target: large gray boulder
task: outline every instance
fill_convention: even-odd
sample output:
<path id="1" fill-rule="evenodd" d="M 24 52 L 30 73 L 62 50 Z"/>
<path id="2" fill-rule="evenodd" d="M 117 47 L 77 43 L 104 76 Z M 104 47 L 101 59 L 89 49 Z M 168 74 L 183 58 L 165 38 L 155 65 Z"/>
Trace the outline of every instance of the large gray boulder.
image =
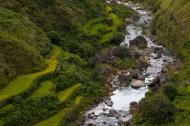
<path id="1" fill-rule="evenodd" d="M 131 83 L 131 87 L 137 89 L 138 88 L 146 86 L 145 85 L 145 83 L 143 81 L 135 79 L 133 79 Z"/>

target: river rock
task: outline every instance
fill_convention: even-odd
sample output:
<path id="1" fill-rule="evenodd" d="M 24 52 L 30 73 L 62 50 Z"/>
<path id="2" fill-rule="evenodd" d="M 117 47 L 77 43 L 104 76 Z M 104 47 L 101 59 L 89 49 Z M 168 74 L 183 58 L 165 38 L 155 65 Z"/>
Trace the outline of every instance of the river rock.
<path id="1" fill-rule="evenodd" d="M 131 77 L 123 74 L 119 74 L 121 75 L 118 75 L 118 81 L 122 84 L 129 84 L 131 80 Z"/>
<path id="2" fill-rule="evenodd" d="M 163 51 L 164 51 L 162 47 L 158 47 L 154 48 L 154 53 L 159 54 L 163 53 Z"/>
<path id="3" fill-rule="evenodd" d="M 110 100 L 106 102 L 106 106 L 107 105 L 111 107 L 113 106 L 113 102 Z"/>
<path id="4" fill-rule="evenodd" d="M 139 74 L 137 79 L 140 80 L 145 80 L 146 76 L 141 74 Z"/>
<path id="5" fill-rule="evenodd" d="M 131 83 L 131 87 L 134 88 L 139 88 L 145 86 L 145 83 L 143 81 L 139 80 L 133 79 Z"/>
<path id="6" fill-rule="evenodd" d="M 91 123 L 90 123 L 86 126 L 97 126 L 95 124 Z"/>
<path id="7" fill-rule="evenodd" d="M 134 17 L 133 15 L 133 21 L 139 21 L 140 20 L 140 16 L 139 15 L 135 15 Z"/>
<path id="8" fill-rule="evenodd" d="M 131 45 L 128 51 L 128 56 L 131 58 L 139 58 L 140 55 L 137 49 L 132 46 Z"/>
<path id="9" fill-rule="evenodd" d="M 160 80 L 160 84 L 162 84 L 166 82 L 166 75 L 167 74 L 163 73 L 159 75 L 159 80 L 160 78 L 159 82 Z"/>
<path id="10" fill-rule="evenodd" d="M 160 80 L 159 76 L 155 76 L 151 82 L 150 81 L 150 85 L 149 83 L 148 86 L 153 87 L 160 84 Z"/>
<path id="11" fill-rule="evenodd" d="M 130 76 L 134 79 L 140 80 L 144 80 L 145 79 L 145 75 L 142 75 L 140 71 L 138 70 L 131 70 L 130 72 Z"/>
<path id="12" fill-rule="evenodd" d="M 142 36 L 140 36 L 142 35 L 138 36 L 134 39 L 130 41 L 129 40 L 130 46 L 135 46 L 141 49 L 143 49 L 147 48 L 147 43 L 146 39 Z"/>
<path id="13" fill-rule="evenodd" d="M 148 59 L 145 59 L 147 58 L 142 56 L 138 58 L 140 59 L 137 60 L 138 67 L 139 65 L 140 70 L 143 70 L 149 66 L 149 62 Z"/>
<path id="14" fill-rule="evenodd" d="M 130 107 L 135 108 L 137 108 L 138 107 L 138 103 L 136 102 L 131 102 L 130 105 Z"/>
<path id="15" fill-rule="evenodd" d="M 103 72 L 104 74 L 108 76 L 109 75 L 112 73 L 112 68 L 107 66 L 108 67 L 104 67 Z"/>
<path id="16" fill-rule="evenodd" d="M 167 70 L 166 67 L 163 67 L 161 71 L 162 73 L 166 73 Z"/>
<path id="17" fill-rule="evenodd" d="M 137 70 L 130 70 L 130 75 L 133 79 L 137 79 L 139 74 L 140 74 L 140 71 L 136 69 Z"/>
<path id="18" fill-rule="evenodd" d="M 117 114 L 118 113 L 114 110 L 112 109 L 110 110 L 109 111 L 109 116 L 116 116 Z"/>

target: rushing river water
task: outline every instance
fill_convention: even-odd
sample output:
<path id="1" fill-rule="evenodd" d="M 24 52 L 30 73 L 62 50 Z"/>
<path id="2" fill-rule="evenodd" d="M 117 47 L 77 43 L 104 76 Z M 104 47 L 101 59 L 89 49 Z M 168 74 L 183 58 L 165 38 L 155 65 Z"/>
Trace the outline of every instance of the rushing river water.
<path id="1" fill-rule="evenodd" d="M 119 126 L 122 122 L 126 122 L 130 120 L 132 116 L 131 115 L 129 111 L 130 109 L 130 103 L 134 101 L 138 102 L 143 98 L 145 97 L 145 94 L 148 90 L 148 86 L 142 87 L 138 89 L 134 89 L 130 86 L 121 86 L 119 87 L 113 91 L 113 95 L 109 98 L 100 103 L 95 107 L 89 110 L 85 113 L 85 120 L 83 126 L 88 126 L 89 124 L 97 126 Z M 146 57 L 148 57 L 149 67 L 145 70 L 144 75 L 146 75 L 145 82 L 146 85 L 150 83 L 151 80 L 161 72 L 162 68 L 173 61 L 173 60 L 172 56 L 168 55 L 167 50 L 167 49 L 154 43 L 150 36 L 147 36 L 143 34 L 143 28 L 145 28 L 149 25 L 151 20 L 152 20 L 152 17 L 149 11 L 141 9 L 139 6 L 131 3 L 125 3 L 126 6 L 130 7 L 136 11 L 139 14 L 140 18 L 138 21 L 134 21 L 127 25 L 126 30 L 128 34 L 125 37 L 125 41 L 120 45 L 123 46 L 129 47 L 129 41 L 132 40 L 138 36 L 141 35 L 145 37 L 148 43 L 148 48 L 151 49 L 156 47 L 160 47 L 164 48 L 164 52 L 163 52 L 161 57 L 155 59 L 156 55 L 153 51 Z M 117 76 L 113 78 L 112 85 L 113 86 L 117 85 L 118 81 Z"/>

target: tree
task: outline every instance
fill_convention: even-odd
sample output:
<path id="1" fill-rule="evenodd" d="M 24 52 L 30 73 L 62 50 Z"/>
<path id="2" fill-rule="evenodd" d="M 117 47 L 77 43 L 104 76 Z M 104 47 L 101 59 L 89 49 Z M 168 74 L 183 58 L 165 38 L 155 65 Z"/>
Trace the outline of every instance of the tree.
<path id="1" fill-rule="evenodd" d="M 164 94 L 168 97 L 169 100 L 173 101 L 178 94 L 178 90 L 176 88 L 174 84 L 165 84 L 162 89 Z"/>
<path id="2" fill-rule="evenodd" d="M 59 44 L 61 39 L 60 40 L 60 36 L 58 32 L 54 31 L 50 31 L 48 34 L 49 39 L 50 39 L 53 44 Z"/>
<path id="3" fill-rule="evenodd" d="M 159 124 L 165 123 L 171 121 L 173 118 L 174 111 L 174 107 L 170 101 L 163 95 L 156 94 L 158 95 L 154 96 L 150 96 L 145 99 L 143 99 L 140 103 L 139 109 L 139 113 L 136 114 L 140 114 L 141 118 L 143 118 L 144 121 L 154 125 Z"/>

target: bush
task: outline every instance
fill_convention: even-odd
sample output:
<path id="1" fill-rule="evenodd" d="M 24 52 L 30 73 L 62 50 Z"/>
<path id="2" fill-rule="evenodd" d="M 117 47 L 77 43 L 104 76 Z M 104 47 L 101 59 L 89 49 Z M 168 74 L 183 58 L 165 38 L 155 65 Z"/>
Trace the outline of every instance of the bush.
<path id="1" fill-rule="evenodd" d="M 138 114 L 137 112 L 136 114 L 140 115 L 140 118 L 136 120 L 141 121 L 141 123 L 149 123 L 149 125 L 156 125 L 166 123 L 172 120 L 173 118 L 174 111 L 174 107 L 170 101 L 163 95 L 158 95 L 158 94 L 155 96 L 149 96 L 148 98 L 144 99 L 140 102 L 139 110 Z M 139 121 L 138 123 L 140 123 Z"/>
<path id="2" fill-rule="evenodd" d="M 57 0 L 40 0 L 41 4 L 44 5 L 50 6 L 51 5 L 55 4 Z"/>
<path id="3" fill-rule="evenodd" d="M 117 32 L 116 31 L 113 35 L 111 42 L 113 44 L 118 45 L 122 42 L 124 41 L 125 37 L 123 34 L 124 33 Z"/>
<path id="4" fill-rule="evenodd" d="M 118 47 L 114 49 L 114 55 L 120 58 L 124 58 L 128 56 L 128 49 L 125 47 Z"/>
<path id="5" fill-rule="evenodd" d="M 173 101 L 178 94 L 178 92 L 177 87 L 176 89 L 174 84 L 165 84 L 162 88 L 163 92 L 168 98 L 169 100 Z"/>
<path id="6" fill-rule="evenodd" d="M 49 39 L 50 39 L 53 44 L 60 44 L 60 39 L 61 41 L 59 33 L 55 31 L 50 31 L 48 34 Z"/>

